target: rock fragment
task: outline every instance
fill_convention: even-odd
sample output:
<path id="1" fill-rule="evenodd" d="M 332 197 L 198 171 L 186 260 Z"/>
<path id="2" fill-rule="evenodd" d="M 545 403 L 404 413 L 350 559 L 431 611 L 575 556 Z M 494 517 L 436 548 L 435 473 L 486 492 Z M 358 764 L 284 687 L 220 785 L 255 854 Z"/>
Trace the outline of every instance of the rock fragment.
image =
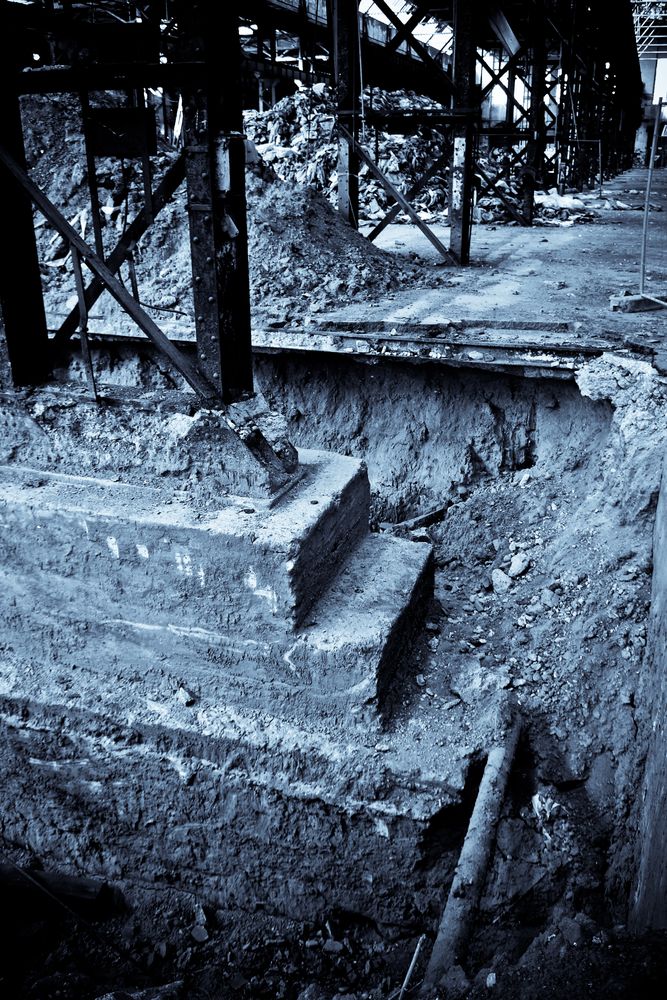
<path id="1" fill-rule="evenodd" d="M 512 579 L 514 579 L 526 572 L 530 565 L 530 560 L 526 553 L 522 551 L 518 551 L 513 555 L 508 572 L 508 576 Z"/>
<path id="2" fill-rule="evenodd" d="M 502 569 L 497 568 L 493 570 L 491 575 L 494 592 L 500 594 L 504 594 L 508 591 L 511 584 L 511 579 Z"/>

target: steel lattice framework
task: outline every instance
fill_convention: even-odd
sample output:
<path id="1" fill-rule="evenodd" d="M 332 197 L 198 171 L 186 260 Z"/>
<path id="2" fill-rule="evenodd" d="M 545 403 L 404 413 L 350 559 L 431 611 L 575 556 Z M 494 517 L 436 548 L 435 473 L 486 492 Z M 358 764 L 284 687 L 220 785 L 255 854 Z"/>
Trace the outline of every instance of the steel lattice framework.
<path id="1" fill-rule="evenodd" d="M 667 58 L 667 2 L 663 0 L 632 0 L 633 15 L 638 51 L 640 58 Z"/>

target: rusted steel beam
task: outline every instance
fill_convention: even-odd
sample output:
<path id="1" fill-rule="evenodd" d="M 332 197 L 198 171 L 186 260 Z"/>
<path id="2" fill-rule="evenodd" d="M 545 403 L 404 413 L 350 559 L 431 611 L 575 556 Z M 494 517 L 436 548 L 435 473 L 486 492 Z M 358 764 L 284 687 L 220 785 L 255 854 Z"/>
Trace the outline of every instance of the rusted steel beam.
<path id="1" fill-rule="evenodd" d="M 497 187 L 495 182 L 500 178 L 491 179 L 478 162 L 475 169 L 485 182 L 489 191 L 493 191 L 503 203 L 513 218 L 523 226 L 528 226 L 530 223 L 505 195 L 501 188 Z"/>
<path id="2" fill-rule="evenodd" d="M 501 79 L 511 68 L 515 68 L 521 57 L 526 53 L 523 48 L 510 57 L 498 71 L 497 73 L 489 67 L 487 63 L 484 63 L 485 68 L 491 76 L 491 80 L 482 89 L 480 97 L 481 101 L 485 99 L 497 84 L 501 84 Z M 478 53 L 478 59 L 482 62 L 482 57 Z"/>
<path id="3" fill-rule="evenodd" d="M 493 81 L 492 86 L 498 85 L 505 93 L 508 99 L 508 114 L 507 118 L 508 122 L 516 126 L 521 119 L 528 118 L 529 111 L 516 98 L 512 84 L 516 79 L 516 74 L 514 69 L 510 67 L 509 61 L 498 73 Z M 491 68 L 483 57 L 478 54 L 477 59 L 481 66 L 489 73 L 493 73 Z M 515 122 L 513 118 L 513 112 L 514 108 L 518 109 L 521 113 L 521 117 Z M 508 74 L 508 83 L 503 82 L 502 77 Z M 484 93 L 488 93 L 488 88 L 486 88 Z M 512 114 L 510 117 L 510 110 Z"/>
<path id="4" fill-rule="evenodd" d="M 450 251 L 462 265 L 468 265 L 470 258 L 470 244 L 473 206 L 475 125 L 471 119 L 464 124 L 454 128 L 453 148 L 450 169 L 449 207 L 450 229 Z M 481 109 L 476 81 L 476 30 L 478 15 L 477 0 L 454 0 L 454 59 L 455 109 L 461 107 L 468 109 L 474 105 Z"/>
<path id="5" fill-rule="evenodd" d="M 422 176 L 408 191 L 405 196 L 406 199 L 409 203 L 437 173 L 446 166 L 449 156 L 449 150 L 435 160 L 428 169 Z M 367 238 L 371 241 L 375 240 L 386 227 L 391 224 L 400 213 L 403 209 L 399 203 L 395 203 L 389 210 L 384 217 L 374 228 L 369 234 Z"/>
<path id="6" fill-rule="evenodd" d="M 247 219 L 245 187 L 245 138 L 243 134 L 242 97 L 240 84 L 241 56 L 237 14 L 225 7 L 201 1 L 180 0 L 177 9 L 181 57 L 203 59 L 204 67 L 201 83 L 183 91 L 185 152 L 196 333 L 200 366 L 226 402 L 235 402 L 253 394 Z"/>
<path id="7" fill-rule="evenodd" d="M 456 88 L 456 83 L 431 54 L 426 46 L 417 39 L 411 31 L 409 35 L 409 43 L 411 47 L 420 57 L 425 64 L 433 69 L 443 84 L 447 94 L 452 94 Z M 404 25 L 390 6 L 383 0 L 375 0 L 376 5 L 398 32 L 403 32 Z"/>
<path id="8" fill-rule="evenodd" d="M 421 10 L 419 4 L 406 23 L 404 23 L 388 41 L 387 46 L 388 50 L 397 50 L 401 44 L 412 36 L 414 30 L 421 22 L 425 15 L 425 11 Z"/>
<path id="9" fill-rule="evenodd" d="M 359 158 L 354 148 L 359 136 L 359 119 L 361 88 L 360 69 L 360 46 L 358 0 L 332 0 L 333 58 L 334 81 L 336 90 L 338 121 L 352 138 L 350 143 L 342 129 L 339 134 L 338 167 L 338 188 L 337 201 L 339 214 L 354 228 L 358 228 L 359 212 Z"/>
<path id="10" fill-rule="evenodd" d="M 526 150 L 524 175 L 522 179 L 523 195 L 523 215 L 532 226 L 534 212 L 534 195 L 536 187 L 543 179 L 547 129 L 545 99 L 548 91 L 547 72 L 546 27 L 543 11 L 536 5 L 531 12 L 530 30 L 531 38 L 531 75 L 529 121 L 530 127 L 530 136 Z"/>

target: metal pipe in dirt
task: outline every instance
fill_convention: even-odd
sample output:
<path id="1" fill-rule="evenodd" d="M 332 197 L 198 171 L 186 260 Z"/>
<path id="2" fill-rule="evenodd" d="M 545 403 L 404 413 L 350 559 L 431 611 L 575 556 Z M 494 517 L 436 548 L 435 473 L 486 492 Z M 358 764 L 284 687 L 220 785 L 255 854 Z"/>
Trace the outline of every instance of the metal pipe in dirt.
<path id="1" fill-rule="evenodd" d="M 509 726 L 505 742 L 490 749 L 468 828 L 422 986 L 420 996 L 426 996 L 437 988 L 448 971 L 460 963 L 467 945 L 485 882 L 501 810 L 522 727 L 521 715 L 517 712 Z"/>
<path id="2" fill-rule="evenodd" d="M 639 290 L 640 294 L 644 295 L 648 230 L 650 210 L 650 199 L 657 146 L 661 127 L 662 97 L 657 103 L 656 118 L 651 147 L 645 200 L 641 251 L 640 266 L 640 279 Z"/>

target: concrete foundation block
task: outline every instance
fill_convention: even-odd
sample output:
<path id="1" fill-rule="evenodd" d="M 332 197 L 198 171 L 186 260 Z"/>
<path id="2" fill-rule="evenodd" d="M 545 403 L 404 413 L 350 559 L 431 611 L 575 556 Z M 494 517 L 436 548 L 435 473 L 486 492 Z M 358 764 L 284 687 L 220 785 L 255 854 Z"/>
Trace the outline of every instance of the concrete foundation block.
<path id="1" fill-rule="evenodd" d="M 303 452 L 304 478 L 275 506 L 231 499 L 218 511 L 205 514 L 180 500 L 165 501 L 153 488 L 7 468 L 0 472 L 0 547 L 5 567 L 11 567 L 11 585 L 33 606 L 51 607 L 61 617 L 99 622 L 120 620 L 147 626 L 197 627 L 209 631 L 250 634 L 254 629 L 262 639 L 282 634 L 286 623 L 295 627 L 330 579 L 333 572 L 367 529 L 368 483 L 364 467 L 355 460 Z"/>

